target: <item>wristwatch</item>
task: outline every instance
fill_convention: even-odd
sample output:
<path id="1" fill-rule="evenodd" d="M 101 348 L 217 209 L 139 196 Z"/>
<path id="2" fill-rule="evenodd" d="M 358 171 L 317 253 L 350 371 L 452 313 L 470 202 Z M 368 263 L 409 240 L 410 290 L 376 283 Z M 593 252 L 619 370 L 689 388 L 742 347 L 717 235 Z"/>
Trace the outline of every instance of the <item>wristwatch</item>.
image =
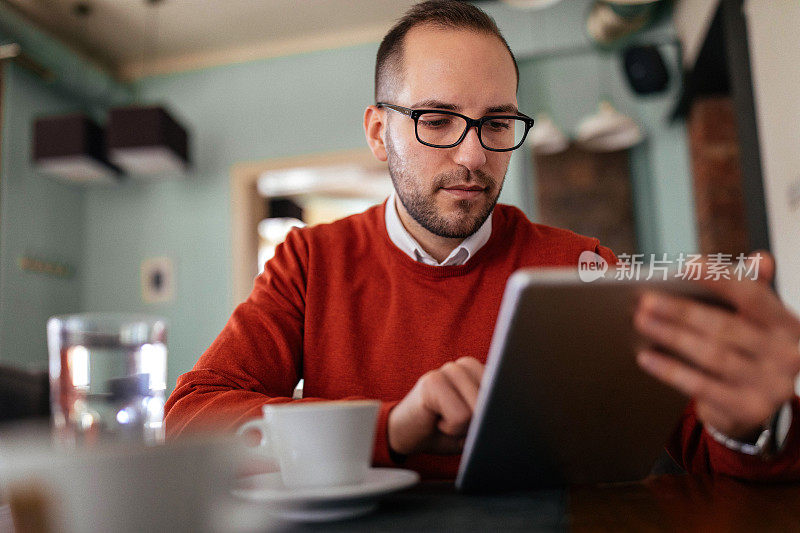
<path id="1" fill-rule="evenodd" d="M 779 410 L 765 425 L 762 431 L 753 443 L 742 442 L 727 436 L 709 425 L 706 425 L 706 429 L 715 440 L 730 449 L 748 455 L 768 458 L 782 450 L 791 422 L 791 405 L 787 402 Z"/>

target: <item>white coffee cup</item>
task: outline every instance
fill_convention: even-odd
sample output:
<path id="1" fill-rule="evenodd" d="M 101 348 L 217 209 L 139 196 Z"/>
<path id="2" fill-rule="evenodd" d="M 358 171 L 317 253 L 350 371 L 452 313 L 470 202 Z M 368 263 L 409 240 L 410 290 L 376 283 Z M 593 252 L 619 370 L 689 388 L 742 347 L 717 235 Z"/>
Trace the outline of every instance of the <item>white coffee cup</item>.
<path id="1" fill-rule="evenodd" d="M 380 402 L 372 400 L 305 402 L 263 405 L 263 418 L 252 420 L 242 425 L 238 431 L 239 435 L 255 430 L 261 433 L 261 442 L 256 449 L 261 457 L 273 459 L 278 463 L 283 483 L 290 488 L 321 486 L 353 485 L 365 481 L 370 467 L 378 413 Z"/>

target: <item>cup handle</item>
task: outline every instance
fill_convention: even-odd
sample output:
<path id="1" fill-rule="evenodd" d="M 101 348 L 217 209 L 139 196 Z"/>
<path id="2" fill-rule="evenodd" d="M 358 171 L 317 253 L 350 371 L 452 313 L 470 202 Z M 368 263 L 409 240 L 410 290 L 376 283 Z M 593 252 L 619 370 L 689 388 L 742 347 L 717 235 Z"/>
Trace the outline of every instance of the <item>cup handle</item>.
<path id="1" fill-rule="evenodd" d="M 269 425 L 267 420 L 263 419 L 254 419 L 243 424 L 237 431 L 237 436 L 242 436 L 246 431 L 255 430 L 260 434 L 261 439 L 258 448 L 258 453 L 265 456 L 270 459 L 274 458 L 274 454 L 269 436 Z M 251 448 L 251 450 L 255 450 L 257 448 Z"/>

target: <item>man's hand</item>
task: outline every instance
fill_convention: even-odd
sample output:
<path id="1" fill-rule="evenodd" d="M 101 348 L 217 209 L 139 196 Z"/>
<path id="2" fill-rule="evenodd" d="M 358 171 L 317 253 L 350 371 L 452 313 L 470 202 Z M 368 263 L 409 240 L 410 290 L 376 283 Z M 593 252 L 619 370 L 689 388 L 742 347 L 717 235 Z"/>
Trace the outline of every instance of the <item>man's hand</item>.
<path id="1" fill-rule="evenodd" d="M 449 454 L 459 453 L 462 449 L 467 430 L 476 404 L 479 385 L 485 366 L 474 358 L 464 357 L 452 362 L 448 362 L 441 367 L 424 374 L 402 401 L 395 406 L 390 413 L 388 421 L 388 442 L 394 452 L 404 455 L 423 452 Z"/>
<path id="2" fill-rule="evenodd" d="M 760 280 L 728 280 L 702 282 L 736 307 L 732 312 L 686 299 L 653 293 L 644 294 L 635 316 L 635 327 L 659 346 L 680 356 L 683 360 L 652 349 L 644 350 L 637 355 L 638 364 L 650 374 L 695 399 L 697 415 L 700 421 L 737 440 L 746 441 L 755 437 L 785 402 L 794 396 L 795 379 L 800 371 L 800 320 L 787 310 L 767 284 L 773 277 L 774 263 L 770 255 L 761 251 Z"/>

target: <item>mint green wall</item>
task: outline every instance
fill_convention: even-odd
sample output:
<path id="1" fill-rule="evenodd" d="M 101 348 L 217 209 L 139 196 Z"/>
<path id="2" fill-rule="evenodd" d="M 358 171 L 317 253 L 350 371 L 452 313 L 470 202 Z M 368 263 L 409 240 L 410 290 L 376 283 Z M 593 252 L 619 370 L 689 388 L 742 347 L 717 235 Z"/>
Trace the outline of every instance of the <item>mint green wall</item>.
<path id="1" fill-rule="evenodd" d="M 47 368 L 45 329 L 48 317 L 55 314 L 80 311 L 82 299 L 82 261 L 84 257 L 84 191 L 37 174 L 30 166 L 32 126 L 36 116 L 79 110 L 77 104 L 45 86 L 40 79 L 12 64 L 6 63 L 4 70 L 3 113 L 0 182 L 0 338 L 0 361 L 32 368 Z M 68 280 L 20 270 L 16 261 L 23 255 L 69 264 L 76 269 L 76 275 Z"/>
<path id="2" fill-rule="evenodd" d="M 39 311 L 44 318 L 61 310 L 132 311 L 159 314 L 170 320 L 169 383 L 189 368 L 222 328 L 231 310 L 231 240 L 229 188 L 231 166 L 240 162 L 365 146 L 361 125 L 364 106 L 371 102 L 375 43 L 144 79 L 132 87 L 141 103 L 165 103 L 190 130 L 194 166 L 188 176 L 178 180 L 138 182 L 131 180 L 112 188 L 63 187 L 63 199 L 76 203 L 63 215 L 31 228 L 34 236 L 59 235 L 66 227 L 83 228 L 81 240 L 60 239 L 58 245 L 75 252 L 63 258 L 77 263 L 79 275 L 72 283 L 70 298 L 60 298 L 57 286 L 40 290 L 53 304 Z M 590 47 L 582 25 L 591 0 L 569 0 L 557 9 L 524 13 L 496 4 L 486 4 L 518 56 L 521 70 L 520 105 L 525 112 L 548 110 L 565 130 L 572 130 L 580 117 L 593 111 L 598 99 L 598 66 L 604 62 Z M 641 99 L 630 96 L 617 70 L 609 72 L 610 93 L 618 107 L 634 116 L 647 129 L 648 141 L 632 153 L 638 224 L 644 251 L 695 249 L 694 231 L 683 125 L 666 126 L 665 118 L 675 90 L 665 97 Z M 148 306 L 141 301 L 139 271 L 143 258 L 168 255 L 175 263 L 177 286 L 175 302 Z M 502 200 L 521 207 L 535 218 L 530 154 L 522 150 L 513 157 Z M 4 285 L 2 317 L 4 335 L 23 347 L 30 332 L 17 336 L 22 320 L 8 320 L 16 305 L 22 294 L 35 293 L 42 282 L 17 275 Z M 17 150 L 28 150 L 30 139 L 16 132 L 30 130 L 31 113 L 6 108 L 4 133 L 10 131 Z M 648 31 L 643 39 L 659 41 L 671 60 L 675 60 L 674 31 L 668 21 Z M 27 108 L 50 105 L 41 83 L 33 81 Z M 44 348 L 43 333 L 29 350 L 20 349 L 20 360 L 33 361 Z M 4 156 L 3 182 L 9 173 L 34 174 L 20 160 L 8 171 Z M 15 260 L 5 239 L 2 243 L 3 266 Z M 3 210 L 4 233 L 6 217 L 24 221 L 25 213 Z M 82 102 L 87 106 L 96 101 L 91 83 Z M 25 242 L 27 238 L 13 237 L 10 242 Z M 40 326 L 29 325 L 32 333 Z"/>
<path id="3" fill-rule="evenodd" d="M 73 53 L 54 39 L 32 27 L 6 6 L 0 4 L 0 43 L 18 43 L 24 53 L 49 71 L 54 78 L 46 82 L 10 61 L 4 61 L 0 67 L 4 69 L 2 144 L 0 148 L 0 331 L 0 361 L 35 368 L 47 368 L 45 326 L 47 318 L 55 314 L 79 312 L 83 309 L 83 285 L 85 190 L 79 186 L 68 185 L 38 174 L 31 166 L 32 128 L 35 117 L 82 110 L 102 119 L 106 106 L 128 102 L 133 92 Z M 74 268 L 75 276 L 66 280 L 23 271 L 17 265 L 21 255 L 65 263 Z"/>
<path id="4" fill-rule="evenodd" d="M 238 162 L 366 146 L 361 127 L 364 107 L 372 100 L 371 80 L 376 45 L 364 45 L 146 79 L 137 88 L 141 102 L 163 102 L 190 128 L 194 168 L 188 177 L 175 181 L 142 183 L 132 182 L 115 189 L 89 191 L 87 198 L 87 246 L 85 308 L 96 310 L 142 311 L 161 314 L 170 320 L 169 359 L 169 383 L 189 368 L 222 328 L 232 309 L 231 239 L 229 185 L 231 167 Z M 177 276 L 177 295 L 173 305 L 143 305 L 139 292 L 139 267 L 143 258 L 163 255 L 174 258 Z"/>

